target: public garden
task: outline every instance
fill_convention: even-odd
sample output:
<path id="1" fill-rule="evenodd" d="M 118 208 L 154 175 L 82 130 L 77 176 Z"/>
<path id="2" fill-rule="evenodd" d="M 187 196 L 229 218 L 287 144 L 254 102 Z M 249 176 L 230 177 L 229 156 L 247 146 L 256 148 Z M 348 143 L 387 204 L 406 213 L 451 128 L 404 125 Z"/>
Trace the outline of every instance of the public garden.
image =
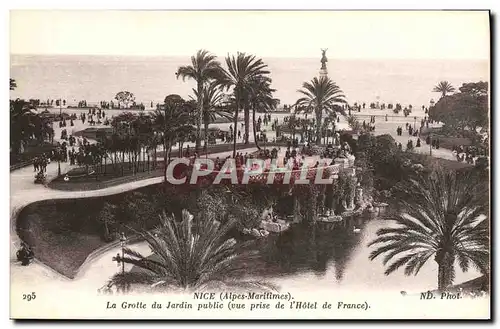
<path id="1" fill-rule="evenodd" d="M 50 102 L 11 100 L 11 272 L 14 284 L 32 276 L 38 282 L 69 278 L 68 285 L 77 284 L 107 293 L 126 290 L 199 289 L 224 286 L 242 289 L 276 289 L 284 280 L 306 276 L 322 282 L 343 287 L 380 283 L 379 289 L 449 289 L 455 284 L 479 277 L 489 278 L 489 143 L 487 137 L 488 118 L 487 83 L 464 83 L 458 92 L 444 81 L 433 88 L 442 97 L 420 108 L 382 103 L 349 103 L 338 85 L 329 78 L 324 62 L 319 77 L 303 84 L 296 104 L 283 106 L 273 96 L 271 74 L 263 60 L 245 53 L 227 57 L 225 69 L 209 52 L 199 51 L 190 64 L 179 68 L 177 80 L 194 79 L 197 87 L 190 100 L 176 95 L 166 95 L 163 104 L 138 105 L 132 92 L 119 92 L 112 107 L 105 100 L 90 108 L 85 100 L 73 107 L 58 99 L 54 108 Z M 233 184 L 169 185 L 165 165 L 177 157 L 206 158 L 223 163 L 228 157 L 244 168 L 248 159 L 276 160 L 282 171 L 297 172 L 305 164 L 312 173 L 323 167 L 333 180 L 333 184 L 265 184 L 261 179 L 247 185 Z M 15 261 L 17 251 L 28 248 L 35 258 L 26 268 Z M 488 282 L 470 290 L 473 294 L 488 290 Z M 11 89 L 17 87 L 11 78 Z"/>

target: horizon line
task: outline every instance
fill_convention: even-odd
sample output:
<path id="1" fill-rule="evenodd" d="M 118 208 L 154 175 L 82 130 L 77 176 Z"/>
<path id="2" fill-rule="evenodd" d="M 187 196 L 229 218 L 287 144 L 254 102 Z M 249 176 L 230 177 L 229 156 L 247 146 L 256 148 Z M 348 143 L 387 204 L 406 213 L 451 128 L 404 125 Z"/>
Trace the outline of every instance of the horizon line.
<path id="1" fill-rule="evenodd" d="M 195 54 L 185 55 L 152 54 L 88 54 L 80 53 L 82 54 L 71 53 L 67 54 L 59 53 L 9 53 L 9 56 L 75 56 L 102 57 L 129 57 L 134 58 L 143 57 L 168 57 L 189 58 Z M 409 57 L 332 57 L 327 58 L 334 60 L 429 60 L 468 61 L 490 61 L 490 58 L 445 58 L 441 57 L 437 58 Z M 314 57 L 305 57 L 289 56 L 285 55 L 281 56 L 274 56 L 258 56 L 261 58 L 273 58 L 280 59 L 284 58 L 291 59 L 313 59 L 317 58 L 320 59 L 320 56 Z M 225 56 L 218 56 L 214 53 L 212 53 L 218 57 L 227 57 Z M 252 54 L 248 52 L 242 52 L 246 53 Z"/>

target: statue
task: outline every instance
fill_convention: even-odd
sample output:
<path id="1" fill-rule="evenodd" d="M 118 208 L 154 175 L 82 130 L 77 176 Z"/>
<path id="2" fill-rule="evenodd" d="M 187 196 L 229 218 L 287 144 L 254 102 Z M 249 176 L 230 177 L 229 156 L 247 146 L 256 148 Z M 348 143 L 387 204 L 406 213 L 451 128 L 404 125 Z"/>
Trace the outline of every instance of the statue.
<path id="1" fill-rule="evenodd" d="M 321 49 L 322 53 L 322 57 L 321 61 L 322 65 L 321 68 L 322 70 L 326 70 L 326 62 L 328 62 L 328 60 L 326 56 L 326 52 L 328 49 L 328 48 L 326 49 Z"/>

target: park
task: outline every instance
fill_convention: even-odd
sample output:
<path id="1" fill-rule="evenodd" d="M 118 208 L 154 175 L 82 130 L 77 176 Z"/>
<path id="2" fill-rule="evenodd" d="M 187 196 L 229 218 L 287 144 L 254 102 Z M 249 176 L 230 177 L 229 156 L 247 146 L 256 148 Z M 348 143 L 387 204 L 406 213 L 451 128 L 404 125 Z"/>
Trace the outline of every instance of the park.
<path id="1" fill-rule="evenodd" d="M 455 284 L 489 276 L 489 111 L 487 82 L 465 82 L 457 89 L 445 80 L 429 87 L 439 98 L 420 106 L 380 101 L 350 102 L 328 73 L 326 50 L 322 50 L 320 73 L 311 72 L 312 79 L 299 85 L 295 104 L 283 104 L 273 96 L 272 73 L 262 59 L 242 52 L 226 57 L 226 69 L 211 52 L 201 50 L 176 71 L 175 83 L 191 80 L 197 85 L 189 99 L 169 93 L 161 103 L 138 101 L 131 91 L 118 91 L 113 101 L 79 101 L 75 104 L 65 100 L 14 99 L 10 101 L 11 121 L 11 271 L 13 290 L 20 290 L 26 280 L 63 287 L 79 286 L 101 293 L 115 293 L 218 289 L 277 291 L 284 280 L 305 274 L 318 279 L 332 272 L 339 286 L 359 284 L 354 268 L 369 268 L 380 281 L 395 278 L 396 290 L 453 289 Z M 469 289 L 472 296 L 488 290 L 489 281 Z M 10 79 L 11 91 L 22 82 Z"/>

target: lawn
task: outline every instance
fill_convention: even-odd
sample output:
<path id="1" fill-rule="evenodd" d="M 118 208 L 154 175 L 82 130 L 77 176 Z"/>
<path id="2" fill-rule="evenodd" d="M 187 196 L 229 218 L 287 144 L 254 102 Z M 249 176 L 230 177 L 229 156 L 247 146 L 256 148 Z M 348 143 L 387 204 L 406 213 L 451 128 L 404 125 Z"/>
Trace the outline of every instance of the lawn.
<path id="1" fill-rule="evenodd" d="M 432 138 L 434 139 L 439 138 L 440 148 L 443 148 L 452 150 L 454 146 L 460 146 L 458 145 L 468 146 L 472 145 L 472 139 L 465 137 L 457 137 L 444 135 L 441 128 L 431 128 L 423 130 L 421 137 L 424 141 L 428 134 L 432 132 Z"/>
<path id="2" fill-rule="evenodd" d="M 105 166 L 102 166 L 98 173 L 93 173 L 88 175 L 85 168 L 83 167 L 71 169 L 67 174 L 70 178 L 69 181 L 64 181 L 65 174 L 60 176 L 51 181 L 48 185 L 50 188 L 69 191 L 95 190 L 126 183 L 155 177 L 159 177 L 163 175 L 163 162 L 158 162 L 156 170 L 152 168 L 152 162 L 149 163 L 150 171 L 147 170 L 148 166 L 148 162 L 139 162 L 139 171 L 134 173 L 132 168 L 127 162 L 123 166 L 123 173 L 121 162 L 115 166 L 109 163 Z"/>
<path id="3" fill-rule="evenodd" d="M 68 278 L 74 278 L 88 255 L 96 249 L 106 244 L 101 238 L 96 228 L 92 229 L 86 225 L 78 225 L 78 221 L 86 222 L 91 212 L 91 206 L 86 212 L 82 210 L 77 211 L 75 208 L 72 213 L 69 208 L 74 206 L 78 206 L 76 201 L 65 201 L 57 202 L 53 201 L 32 204 L 23 209 L 18 218 L 17 223 L 17 232 L 21 239 L 28 243 L 32 248 L 37 259 Z"/>
<path id="4" fill-rule="evenodd" d="M 115 233 L 125 231 L 128 237 L 134 234 L 123 227 L 123 222 L 137 230 L 157 223 L 157 217 L 151 214 L 156 208 L 153 196 L 158 194 L 158 185 L 146 187 L 133 191 L 105 197 L 77 199 L 49 200 L 37 202 L 29 205 L 20 212 L 16 222 L 16 229 L 20 238 L 31 246 L 37 259 L 68 278 L 74 278 L 90 253 L 111 242 L 104 239 L 104 224 L 101 220 L 101 213 L 106 203 L 114 205 L 117 212 L 113 216 L 115 222 L 109 223 L 110 231 Z M 131 219 L 136 217 L 147 217 L 139 223 Z M 131 200 L 136 201 L 132 206 Z"/>

